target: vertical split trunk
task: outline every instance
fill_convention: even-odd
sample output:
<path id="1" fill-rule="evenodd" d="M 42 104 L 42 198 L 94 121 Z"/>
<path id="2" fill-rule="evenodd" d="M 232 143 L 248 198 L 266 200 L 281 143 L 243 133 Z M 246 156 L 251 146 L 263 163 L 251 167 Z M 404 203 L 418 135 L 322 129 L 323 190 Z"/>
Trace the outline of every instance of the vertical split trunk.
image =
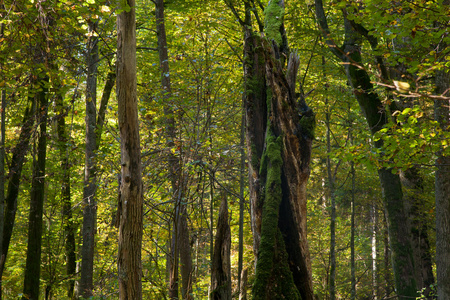
<path id="1" fill-rule="evenodd" d="M 88 51 L 87 56 L 87 68 L 86 109 L 85 165 L 83 197 L 83 223 L 82 232 L 83 242 L 81 252 L 81 274 L 78 288 L 79 288 L 78 294 L 84 298 L 90 298 L 93 294 L 93 271 L 96 227 L 97 205 L 95 196 L 96 188 L 96 159 L 95 155 L 96 145 L 96 104 L 97 82 L 98 48 L 98 38 L 93 34 L 89 37 L 87 47 Z M 97 23 L 89 23 L 89 29 L 90 33 L 94 33 L 96 29 Z"/>
<path id="2" fill-rule="evenodd" d="M 245 60 L 244 70 L 246 89 L 245 106 L 247 125 L 247 150 L 250 164 L 249 169 L 250 176 L 249 191 L 251 207 L 252 228 L 254 240 L 254 250 L 257 257 L 255 282 L 252 291 L 254 299 L 274 299 L 279 298 L 308 300 L 313 298 L 309 253 L 306 235 L 306 185 L 309 175 L 309 166 L 314 124 L 314 114 L 301 97 L 297 100 L 295 92 L 295 80 L 299 64 L 298 57 L 291 53 L 286 74 L 282 69 L 282 57 L 287 50 L 283 24 L 284 5 L 283 1 L 271 1 L 265 11 L 267 36 L 274 43 L 273 50 L 267 40 L 252 32 L 248 8 L 244 25 L 244 50 Z"/>
<path id="3" fill-rule="evenodd" d="M 39 81 L 41 91 L 36 95 L 39 102 L 39 109 L 37 122 L 39 123 L 39 134 L 37 144 L 37 156 L 33 162 L 33 173 L 30 204 L 27 253 L 24 280 L 23 296 L 22 297 L 23 300 L 28 299 L 37 300 L 39 296 L 40 270 L 41 258 L 42 226 L 43 207 L 45 191 L 45 171 L 46 159 L 47 137 L 46 129 L 47 125 L 47 95 L 49 78 L 45 77 Z"/>
<path id="4" fill-rule="evenodd" d="M 121 12 L 117 18 L 117 31 L 118 35 L 117 54 L 117 75 L 116 92 L 118 101 L 119 127 L 121 142 L 121 178 L 119 212 L 120 212 L 119 233 L 118 267 L 119 299 L 136 300 L 142 299 L 142 267 L 141 256 L 143 225 L 143 199 L 141 161 L 137 96 L 136 59 L 136 33 L 135 0 L 128 0 L 128 2 L 121 2 L 119 6 Z"/>
<path id="5" fill-rule="evenodd" d="M 231 300 L 231 264 L 230 260 L 231 240 L 231 232 L 228 220 L 228 208 L 226 195 L 224 195 L 220 206 L 217 224 L 217 228 L 214 246 L 214 254 L 212 258 L 212 269 L 211 274 L 212 278 L 211 295 L 210 300 Z"/>

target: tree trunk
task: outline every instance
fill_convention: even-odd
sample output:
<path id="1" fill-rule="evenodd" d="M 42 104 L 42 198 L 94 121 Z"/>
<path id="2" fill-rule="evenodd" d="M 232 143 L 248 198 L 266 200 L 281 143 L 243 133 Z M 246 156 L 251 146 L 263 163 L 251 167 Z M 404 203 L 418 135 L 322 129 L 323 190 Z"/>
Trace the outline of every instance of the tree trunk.
<path id="1" fill-rule="evenodd" d="M 143 199 L 139 125 L 137 105 L 136 52 L 136 35 L 135 0 L 129 0 L 127 4 L 121 2 L 119 8 L 122 12 L 118 15 L 117 22 L 118 43 L 117 50 L 117 75 L 116 92 L 118 100 L 119 124 L 121 143 L 121 180 L 119 209 L 120 213 L 118 263 L 119 299 L 142 300 L 142 267 L 141 256 L 143 225 Z"/>
<path id="2" fill-rule="evenodd" d="M 252 293 L 255 299 L 274 299 L 279 298 L 308 300 L 313 298 L 309 253 L 306 237 L 306 185 L 309 175 L 309 166 L 314 124 L 314 114 L 302 98 L 295 99 L 295 80 L 299 62 L 295 54 L 290 54 L 287 74 L 282 70 L 279 49 L 284 53 L 287 49 L 284 34 L 277 36 L 277 32 L 284 33 L 283 21 L 284 3 L 272 1 L 266 9 L 266 24 L 275 24 L 271 31 L 275 36 L 268 36 L 275 44 L 273 50 L 268 42 L 252 32 L 248 8 L 245 20 L 240 22 L 244 25 L 244 70 L 246 89 L 245 105 L 247 125 L 247 149 L 250 164 L 249 168 L 250 176 L 249 190 L 251 206 L 252 229 L 254 238 L 254 249 L 257 256 L 256 275 Z M 245 4 L 250 9 L 250 3 Z"/>
<path id="3" fill-rule="evenodd" d="M 93 294 L 93 278 L 94 256 L 96 227 L 97 207 L 95 194 L 96 190 L 96 131 L 96 104 L 97 82 L 98 48 L 98 39 L 93 33 L 88 40 L 87 47 L 88 51 L 87 56 L 87 67 L 86 108 L 86 126 L 85 149 L 85 167 L 83 197 L 83 226 L 82 230 L 83 242 L 81 252 L 81 274 L 78 288 L 79 288 L 78 294 L 84 298 L 90 298 Z M 89 32 L 94 33 L 97 26 L 96 22 L 89 23 Z"/>
<path id="4" fill-rule="evenodd" d="M 5 120 L 6 98 L 6 93 L 4 89 L 2 89 L 1 94 L 1 114 L 0 143 L 0 269 L 6 256 L 3 253 L 3 238 L 4 224 L 5 202 Z M 1 270 L 0 273 L 0 300 L 2 299 L 2 283 Z M 0 37 L 4 36 L 3 35 L 3 23 L 1 27 Z"/>
<path id="5" fill-rule="evenodd" d="M 231 239 L 231 232 L 228 220 L 228 208 L 226 195 L 224 195 L 220 206 L 214 247 L 214 254 L 212 258 L 212 269 L 211 273 L 212 279 L 211 296 L 211 300 L 231 300 L 231 265 L 230 261 Z"/>
<path id="6" fill-rule="evenodd" d="M 411 229 L 404 204 L 402 187 L 400 179 L 397 174 L 393 174 L 391 169 L 382 167 L 378 171 L 378 173 L 384 195 L 384 204 L 387 217 L 389 237 L 392 253 L 392 261 L 396 285 L 397 293 L 400 299 L 406 299 L 417 296 L 417 291 L 413 255 L 413 249 L 411 243 Z M 317 18 L 325 39 L 330 49 L 344 64 L 347 77 L 357 100 L 369 126 L 371 133 L 373 134 L 380 130 L 390 120 L 377 93 L 375 93 L 370 78 L 365 69 L 359 68 L 362 64 L 361 53 L 361 49 L 359 46 L 358 34 L 347 19 L 345 19 L 345 41 L 343 49 L 339 48 L 329 37 L 330 33 L 323 8 L 322 0 L 315 0 Z M 382 139 L 375 143 L 375 147 L 381 148 L 383 144 Z M 406 220 L 403 222 L 398 222 L 398 220 Z"/>
<path id="7" fill-rule="evenodd" d="M 3 273 L 15 220 L 15 217 L 17 209 L 17 202 L 19 190 L 22 169 L 25 158 L 28 151 L 30 138 L 33 131 L 35 108 L 35 103 L 32 98 L 28 99 L 30 106 L 26 108 L 18 141 L 12 152 L 12 157 L 8 177 L 8 184 L 5 202 L 6 206 L 4 216 L 4 225 L 2 251 L 4 257 L 0 266 L 0 275 Z M 30 93 L 32 93 L 31 88 L 30 86 Z"/>
<path id="8" fill-rule="evenodd" d="M 240 143 L 240 190 L 239 197 L 240 195 L 239 204 L 239 222 L 238 245 L 238 288 L 241 292 L 241 276 L 243 269 L 243 257 L 244 235 L 243 231 L 244 223 L 245 199 L 244 193 L 245 187 L 245 147 L 245 112 L 243 109 L 242 114 L 241 124 Z"/>
<path id="9" fill-rule="evenodd" d="M 36 95 L 39 102 L 39 110 L 37 122 L 39 123 L 39 133 L 37 149 L 37 157 L 33 162 L 33 175 L 31 191 L 28 234 L 28 242 L 26 262 L 24 278 L 23 300 L 28 299 L 37 300 L 39 296 L 40 270 L 41 258 L 42 226 L 42 220 L 45 189 L 45 171 L 46 159 L 47 137 L 46 129 L 47 125 L 47 95 L 49 78 L 45 77 L 39 81 L 41 91 Z"/>
<path id="10" fill-rule="evenodd" d="M 351 258 L 350 257 L 351 263 L 351 293 L 350 300 L 356 300 L 356 275 L 355 252 L 355 196 L 356 190 L 355 188 L 356 174 L 353 160 L 351 163 L 351 176 L 352 180 L 351 197 L 351 238 L 350 242 Z M 350 131 L 350 136 L 351 143 L 353 143 L 353 139 Z"/>
<path id="11" fill-rule="evenodd" d="M 182 287 L 182 299 L 191 299 L 192 291 L 192 265 L 191 252 L 189 240 L 189 232 L 187 220 L 187 206 L 184 199 L 185 193 L 184 176 L 182 172 L 180 159 L 169 151 L 175 146 L 176 134 L 176 123 L 174 115 L 171 85 L 170 79 L 168 50 L 165 27 L 164 14 L 164 0 L 156 0 L 156 21 L 158 41 L 158 49 L 161 72 L 161 82 L 164 93 L 165 103 L 164 112 L 166 120 L 166 135 L 168 152 L 169 177 L 171 181 L 172 193 L 175 207 L 174 210 L 174 228 L 172 240 L 171 261 L 171 267 L 169 279 L 169 297 L 172 299 L 178 299 L 178 265 L 180 264 Z"/>
<path id="12" fill-rule="evenodd" d="M 69 149 L 68 145 L 69 141 L 69 135 L 66 128 L 65 117 L 67 113 L 64 107 L 63 95 L 59 94 L 56 96 L 57 122 L 58 146 L 61 159 L 62 180 L 61 191 L 61 197 L 63 205 L 62 213 L 65 235 L 66 267 L 66 273 L 69 279 L 68 282 L 68 298 L 71 300 L 74 294 L 74 289 L 76 270 L 76 246 L 75 235 L 76 231 L 72 217 L 72 211 L 70 176 Z"/>
<path id="13" fill-rule="evenodd" d="M 330 250 L 329 254 L 330 260 L 329 292 L 329 300 L 336 300 L 336 250 L 335 252 L 336 244 L 336 205 L 335 182 L 335 175 L 333 174 L 330 155 L 331 155 L 331 140 L 330 117 L 331 113 L 328 109 L 329 107 L 328 103 L 328 99 L 326 99 L 325 102 L 327 109 L 325 117 L 326 126 L 327 158 L 326 157 L 327 177 L 328 191 L 330 198 L 330 206 L 331 210 L 330 215 Z"/>
<path id="14" fill-rule="evenodd" d="M 437 285 L 438 299 L 450 299 L 450 206 L 450 156 L 443 155 L 443 148 L 437 153 L 435 179 L 436 221 L 436 265 Z M 439 124 L 442 131 L 448 133 L 450 122 L 449 118 L 450 110 L 450 101 L 446 100 L 435 100 L 435 119 Z M 436 94 L 449 96 L 450 81 L 449 68 L 444 68 L 436 72 Z"/>
<path id="15" fill-rule="evenodd" d="M 247 288 L 248 274 L 248 270 L 246 267 L 242 272 L 240 276 L 239 296 L 239 300 L 247 300 Z"/>

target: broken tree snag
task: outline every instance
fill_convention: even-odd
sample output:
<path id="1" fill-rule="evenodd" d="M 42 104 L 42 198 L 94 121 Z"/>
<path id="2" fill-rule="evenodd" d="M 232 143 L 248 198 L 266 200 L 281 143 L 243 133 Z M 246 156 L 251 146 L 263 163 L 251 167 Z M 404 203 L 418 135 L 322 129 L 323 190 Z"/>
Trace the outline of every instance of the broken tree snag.
<path id="1" fill-rule="evenodd" d="M 284 238 L 286 249 L 289 256 L 289 264 L 295 283 L 301 294 L 303 299 L 313 299 L 310 256 L 306 233 L 306 217 L 307 213 L 306 204 L 306 187 L 310 172 L 310 157 L 312 142 L 314 135 L 314 114 L 303 98 L 297 100 L 295 96 L 295 80 L 290 86 L 288 80 L 296 77 L 292 73 L 286 78 L 279 60 L 275 59 L 274 49 L 265 41 L 266 77 L 267 85 L 271 91 L 270 112 L 269 119 L 274 129 L 274 134 L 282 138 L 282 144 L 281 153 L 283 162 L 282 173 L 282 200 L 280 206 L 280 216 L 278 225 Z M 292 52 L 290 59 L 295 60 L 287 65 L 298 65 L 298 56 Z"/>

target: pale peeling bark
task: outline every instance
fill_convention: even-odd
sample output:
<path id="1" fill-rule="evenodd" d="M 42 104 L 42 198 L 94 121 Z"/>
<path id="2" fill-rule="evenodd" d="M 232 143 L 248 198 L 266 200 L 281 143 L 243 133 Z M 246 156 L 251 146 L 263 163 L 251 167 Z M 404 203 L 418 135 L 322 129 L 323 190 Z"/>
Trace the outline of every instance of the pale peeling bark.
<path id="1" fill-rule="evenodd" d="M 119 8 L 124 10 L 118 15 L 117 22 L 118 41 L 117 50 L 117 75 L 116 92 L 118 100 L 119 126 L 121 141 L 121 178 L 119 212 L 120 212 L 119 233 L 118 271 L 119 291 L 119 299 L 137 300 L 142 298 L 142 270 L 141 255 L 143 224 L 143 202 L 139 126 L 137 106 L 136 55 L 135 0 L 129 0 L 126 6 L 122 2 Z"/>

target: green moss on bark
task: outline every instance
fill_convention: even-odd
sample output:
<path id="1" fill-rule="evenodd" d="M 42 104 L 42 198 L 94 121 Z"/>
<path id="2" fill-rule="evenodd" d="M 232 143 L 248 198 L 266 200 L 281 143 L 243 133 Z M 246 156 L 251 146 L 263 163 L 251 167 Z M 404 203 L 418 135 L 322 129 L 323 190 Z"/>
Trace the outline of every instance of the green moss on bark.
<path id="1" fill-rule="evenodd" d="M 300 295 L 293 281 L 292 274 L 287 263 L 287 255 L 284 244 L 283 238 L 278 227 L 279 209 L 282 198 L 281 176 L 282 170 L 282 137 L 277 138 L 269 131 L 267 135 L 267 140 L 266 149 L 261 162 L 261 171 L 266 172 L 267 176 L 265 188 L 261 232 L 261 240 L 258 252 L 258 260 L 256 268 L 256 276 L 253 288 L 253 299 L 295 299 L 300 299 Z"/>
<path id="2" fill-rule="evenodd" d="M 270 40 L 274 39 L 278 46 L 282 44 L 282 35 L 280 29 L 283 23 L 284 9 L 278 5 L 277 1 L 271 0 L 268 5 L 264 10 L 265 18 L 265 26 L 264 30 L 268 39 Z"/>

